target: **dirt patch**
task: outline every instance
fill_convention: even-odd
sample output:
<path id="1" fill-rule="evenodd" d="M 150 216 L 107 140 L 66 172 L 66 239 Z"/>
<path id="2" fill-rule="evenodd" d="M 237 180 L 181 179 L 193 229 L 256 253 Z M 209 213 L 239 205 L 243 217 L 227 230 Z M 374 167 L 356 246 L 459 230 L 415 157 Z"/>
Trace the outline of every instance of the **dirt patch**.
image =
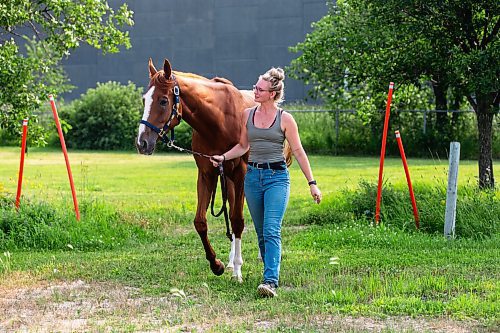
<path id="1" fill-rule="evenodd" d="M 2 281 L 0 288 L 0 332 L 55 332 L 98 331 L 138 331 L 142 332 L 217 331 L 217 321 L 208 321 L 193 323 L 186 316 L 190 310 L 185 307 L 186 299 L 181 299 L 174 293 L 165 297 L 145 297 L 139 289 L 120 285 L 105 283 L 87 282 L 80 280 L 69 282 L 37 282 L 31 277 L 23 275 L 10 276 L 10 281 Z M 251 331 L 265 331 L 292 328 L 304 331 L 327 332 L 427 332 L 450 333 L 484 332 L 489 331 L 474 321 L 463 322 L 446 319 L 399 317 L 391 317 L 384 319 L 363 317 L 317 316 L 304 321 L 296 318 L 274 318 L 262 322 L 251 313 L 245 318 L 234 318 L 228 313 L 221 317 L 227 327 L 237 327 L 243 323 L 250 323 Z"/>
<path id="2" fill-rule="evenodd" d="M 397 332 L 424 332 L 447 333 L 461 333 L 478 332 L 479 324 L 472 322 L 459 322 L 446 319 L 413 318 L 409 317 L 392 317 L 385 319 L 378 319 L 363 317 L 345 317 L 341 319 L 344 326 L 354 330 L 373 332 L 383 332 L 387 330 Z M 326 322 L 331 321 L 334 326 L 339 323 L 339 318 L 327 318 Z"/>
<path id="3" fill-rule="evenodd" d="M 463 322 L 440 318 L 422 318 L 400 317 L 391 317 L 383 319 L 365 317 L 337 316 L 317 316 L 311 319 L 306 323 L 301 324 L 293 318 L 271 320 L 265 321 L 256 321 L 254 326 L 257 331 L 261 331 L 276 330 L 277 327 L 292 327 L 298 331 L 309 332 L 309 331 L 330 333 L 337 332 L 372 332 L 376 333 L 389 332 L 398 332 L 419 333 L 423 332 L 446 333 L 492 332 L 478 323 L 471 321 Z"/>
<path id="4" fill-rule="evenodd" d="M 55 284 L 5 290 L 0 294 L 0 331 L 14 332 L 19 331 L 54 332 L 72 332 L 77 331 L 102 330 L 107 331 L 117 327 L 127 328 L 131 330 L 145 330 L 156 327 L 169 326 L 169 320 L 175 321 L 174 315 L 177 311 L 177 306 L 174 297 L 145 297 L 135 288 L 99 283 L 88 284 L 82 280 L 70 282 L 62 282 Z"/>

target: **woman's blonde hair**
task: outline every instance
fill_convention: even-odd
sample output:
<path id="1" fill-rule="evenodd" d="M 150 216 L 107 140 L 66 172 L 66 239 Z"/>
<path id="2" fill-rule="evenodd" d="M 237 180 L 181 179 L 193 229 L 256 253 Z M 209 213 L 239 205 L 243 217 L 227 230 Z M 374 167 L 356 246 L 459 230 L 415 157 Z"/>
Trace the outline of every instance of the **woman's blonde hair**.
<path id="1" fill-rule="evenodd" d="M 284 144 L 283 152 L 285 159 L 285 160 L 287 167 L 290 167 L 293 161 L 292 151 L 290 146 L 288 140 L 285 139 Z"/>
<path id="2" fill-rule="evenodd" d="M 278 104 L 282 103 L 284 100 L 284 81 L 285 77 L 284 70 L 279 67 L 273 67 L 264 74 L 260 76 L 260 79 L 264 80 L 270 83 L 270 91 L 275 91 L 276 93 L 274 97 L 274 101 Z"/>
<path id="3" fill-rule="evenodd" d="M 269 91 L 277 92 L 275 93 L 274 100 L 277 105 L 281 104 L 284 100 L 284 81 L 285 77 L 284 70 L 279 67 L 273 67 L 264 74 L 258 78 L 270 83 Z M 284 142 L 283 152 L 285 159 L 287 167 L 291 165 L 293 161 L 291 148 L 286 138 Z"/>

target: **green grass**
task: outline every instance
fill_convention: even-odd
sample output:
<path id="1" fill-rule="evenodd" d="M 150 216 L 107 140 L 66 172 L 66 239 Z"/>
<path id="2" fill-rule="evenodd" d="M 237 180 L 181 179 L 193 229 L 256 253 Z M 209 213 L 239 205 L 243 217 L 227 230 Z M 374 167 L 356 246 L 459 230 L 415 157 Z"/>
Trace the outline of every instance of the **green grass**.
<path id="1" fill-rule="evenodd" d="M 69 154 L 73 175 L 79 198 L 103 199 L 107 202 L 118 205 L 125 210 L 134 211 L 164 209 L 172 205 L 185 207 L 190 212 L 196 204 L 196 198 L 192 192 L 196 182 L 197 173 L 192 157 L 186 154 L 162 154 L 150 156 L 144 156 L 132 153 L 112 152 L 84 152 L 76 151 Z M 63 154 L 59 151 L 31 148 L 26 158 L 23 188 L 23 194 L 32 197 L 41 197 L 60 202 L 71 201 L 70 189 Z M 344 188 L 355 189 L 361 179 L 376 182 L 378 177 L 379 162 L 377 158 L 355 157 L 310 156 L 315 176 L 325 198 L 334 195 Z M 422 185 L 438 185 L 446 187 L 448 162 L 444 160 L 409 159 L 409 166 L 413 182 Z M 19 149 L 2 147 L 0 151 L 0 189 L 15 195 L 19 162 Z M 296 204 L 310 206 L 308 188 L 297 163 L 293 162 L 291 170 L 292 182 L 292 209 Z M 386 158 L 384 169 L 384 180 L 398 186 L 406 186 L 405 175 L 400 158 Z M 477 161 L 460 161 L 459 184 L 476 183 Z"/>
<path id="2" fill-rule="evenodd" d="M 128 312 L 118 309 L 111 313 L 105 311 L 94 313 L 88 331 L 105 331 L 109 326 L 118 331 L 154 330 L 232 332 L 259 331 L 292 332 L 368 332 L 370 326 L 348 326 L 344 316 L 382 320 L 395 317 L 399 324 L 384 331 L 429 331 L 433 328 L 405 328 L 404 323 L 413 320 L 449 320 L 479 332 L 495 331 L 499 323 L 500 271 L 500 239 L 497 232 L 483 239 L 462 238 L 447 242 L 441 235 L 410 232 L 390 226 L 390 221 L 374 229 L 366 219 L 342 223 L 302 224 L 310 215 L 348 198 L 347 193 L 359 192 L 359 180 L 376 182 L 378 175 L 377 158 L 362 158 L 311 156 L 311 163 L 325 198 L 323 205 L 313 206 L 304 177 L 295 162 L 292 171 L 292 196 L 283 230 L 283 257 L 279 298 L 263 300 L 257 297 L 255 290 L 260 280 L 262 265 L 257 259 L 256 237 L 250 224 L 243 236 L 243 285 L 232 281 L 229 272 L 218 278 L 212 274 L 204 257 L 202 245 L 191 222 L 194 217 L 196 169 L 191 157 L 183 155 L 158 155 L 147 157 L 126 153 L 70 152 L 77 191 L 83 207 L 81 227 L 67 227 L 85 234 L 108 234 L 115 229 L 121 245 L 112 245 L 110 238 L 104 238 L 110 246 L 66 247 L 56 250 L 0 249 L 0 290 L 64 281 L 85 281 L 91 286 L 135 288 L 135 299 L 150 299 L 147 307 Z M 32 149 L 26 159 L 24 192 L 33 206 L 25 205 L 20 215 L 29 214 L 33 209 L 51 214 L 30 213 L 57 222 L 58 228 L 63 229 L 65 224 L 76 224 L 71 214 L 72 205 L 63 158 L 61 152 Z M 410 170 L 417 188 L 446 186 L 447 161 L 410 160 Z M 15 194 L 19 151 L 3 147 L 0 151 L 0 192 Z M 210 239 L 220 259 L 226 260 L 230 244 L 225 237 L 223 220 L 209 217 Z M 397 189 L 405 189 L 406 183 L 400 160 L 390 158 L 386 161 L 385 179 Z M 471 196 L 470 183 L 475 184 L 477 162 L 461 161 L 459 175 L 464 194 Z M 49 302 L 58 304 L 74 300 L 76 296 L 53 293 Z M 55 211 L 37 206 L 39 201 L 50 202 Z M 495 205 L 500 197 L 498 191 L 493 193 Z M 15 214 L 13 210 L 3 209 L 1 214 Z M 0 323 L 7 320 L 0 313 Z M 97 298 L 106 296 L 94 291 Z"/>

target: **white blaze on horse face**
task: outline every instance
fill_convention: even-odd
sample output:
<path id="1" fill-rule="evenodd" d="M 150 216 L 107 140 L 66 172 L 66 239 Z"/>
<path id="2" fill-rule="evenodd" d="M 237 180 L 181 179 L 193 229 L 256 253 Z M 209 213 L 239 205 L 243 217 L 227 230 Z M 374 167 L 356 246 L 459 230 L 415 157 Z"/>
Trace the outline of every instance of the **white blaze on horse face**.
<path id="1" fill-rule="evenodd" d="M 153 85 L 148 91 L 147 93 L 143 95 L 144 101 L 144 110 L 142 120 L 147 121 L 149 117 L 153 100 L 153 95 L 155 88 Z M 138 139 L 138 144 L 140 145 L 139 141 L 142 134 L 145 131 L 146 127 L 144 124 L 140 124 L 139 128 Z"/>

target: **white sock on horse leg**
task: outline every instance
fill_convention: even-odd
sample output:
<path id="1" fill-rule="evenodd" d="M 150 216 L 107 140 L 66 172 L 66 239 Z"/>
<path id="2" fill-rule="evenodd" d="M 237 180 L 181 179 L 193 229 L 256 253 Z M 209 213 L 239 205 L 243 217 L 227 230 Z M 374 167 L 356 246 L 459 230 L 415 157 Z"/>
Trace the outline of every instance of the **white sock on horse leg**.
<path id="1" fill-rule="evenodd" d="M 243 282 L 241 268 L 243 263 L 241 247 L 241 238 L 235 238 L 233 242 L 234 244 L 235 249 L 235 253 L 233 262 L 234 264 L 233 273 L 232 277 L 237 279 L 239 283 Z"/>
<path id="2" fill-rule="evenodd" d="M 229 256 L 229 261 L 226 268 L 229 269 L 233 269 L 234 265 L 235 249 L 235 236 L 233 232 L 232 237 L 231 248 Z"/>

